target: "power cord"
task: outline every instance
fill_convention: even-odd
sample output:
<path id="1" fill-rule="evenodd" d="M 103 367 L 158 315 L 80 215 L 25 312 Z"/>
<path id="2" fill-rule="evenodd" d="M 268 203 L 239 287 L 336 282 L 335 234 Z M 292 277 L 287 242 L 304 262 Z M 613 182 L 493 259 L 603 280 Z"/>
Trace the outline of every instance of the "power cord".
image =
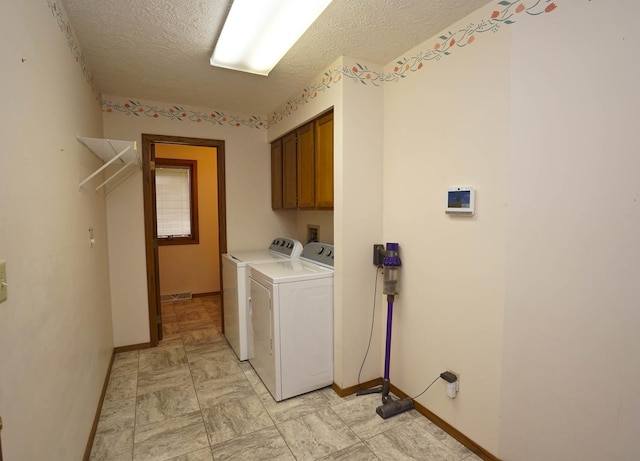
<path id="1" fill-rule="evenodd" d="M 421 393 L 411 399 L 414 400 L 419 397 L 427 391 L 438 379 L 442 379 L 449 383 L 455 383 L 458 379 L 456 375 L 450 371 L 446 371 L 441 373 L 440 372 L 439 376 L 434 379 Z"/>
<path id="2" fill-rule="evenodd" d="M 369 352 L 371 344 L 375 320 L 375 316 L 377 295 L 377 285 L 380 267 L 376 267 L 374 283 L 373 306 L 372 312 L 370 333 L 366 350 L 359 371 L 357 381 L 357 386 L 359 389 L 361 382 L 361 374 Z M 448 382 L 454 382 L 457 378 L 449 372 L 443 372 L 436 377 L 425 389 L 414 397 L 410 397 L 412 401 L 422 396 L 438 379 L 443 379 Z"/>
<path id="3" fill-rule="evenodd" d="M 358 374 L 357 383 L 358 389 L 360 386 L 361 374 L 369 352 L 371 344 L 375 320 L 375 316 L 377 295 L 377 285 L 379 273 L 379 267 L 376 267 L 375 274 L 374 284 L 373 307 L 372 312 L 370 333 L 368 343 L 364 357 Z"/>
<path id="4" fill-rule="evenodd" d="M 416 399 L 425 393 L 437 380 L 441 378 L 441 377 L 439 374 L 423 391 L 414 397 L 411 397 L 412 401 Z"/>

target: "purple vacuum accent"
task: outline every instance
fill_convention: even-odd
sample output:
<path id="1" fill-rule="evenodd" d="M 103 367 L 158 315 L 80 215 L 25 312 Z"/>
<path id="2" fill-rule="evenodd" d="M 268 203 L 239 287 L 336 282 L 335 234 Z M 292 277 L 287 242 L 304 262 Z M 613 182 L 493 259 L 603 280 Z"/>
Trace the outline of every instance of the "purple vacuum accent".
<path id="1" fill-rule="evenodd" d="M 387 300 L 393 302 L 392 296 L 398 293 L 399 270 L 401 265 L 401 261 L 398 255 L 399 247 L 399 243 L 387 243 L 385 254 L 383 258 L 384 279 L 383 280 L 383 293 L 387 295 Z"/>
<path id="2" fill-rule="evenodd" d="M 401 266 L 401 261 L 398 255 L 399 251 L 399 243 L 387 243 L 385 255 L 383 259 L 383 265 L 385 273 L 385 286 L 384 286 L 388 304 L 387 315 L 386 341 L 385 352 L 385 357 L 384 380 L 388 381 L 390 374 L 391 336 L 392 338 L 392 326 L 394 295 L 397 291 L 398 268 Z"/>
<path id="3" fill-rule="evenodd" d="M 398 255 L 399 249 L 399 243 L 386 243 L 386 253 L 383 259 L 383 266 L 390 267 L 397 267 L 401 266 L 401 261 Z"/>
<path id="4" fill-rule="evenodd" d="M 388 381 L 390 377 L 390 362 L 391 348 L 392 328 L 393 306 L 393 295 L 389 295 L 388 298 L 392 298 L 388 302 L 387 322 L 386 333 L 385 358 L 384 370 L 384 374 L 383 378 Z"/>

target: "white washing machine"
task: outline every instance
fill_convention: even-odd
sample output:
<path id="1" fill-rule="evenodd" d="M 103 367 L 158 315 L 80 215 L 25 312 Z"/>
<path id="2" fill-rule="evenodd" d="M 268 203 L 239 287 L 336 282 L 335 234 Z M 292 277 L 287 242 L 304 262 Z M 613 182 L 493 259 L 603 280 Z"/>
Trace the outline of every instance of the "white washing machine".
<path id="1" fill-rule="evenodd" d="M 249 361 L 252 366 L 276 401 L 285 399 L 331 385 L 333 381 L 333 274 L 334 249 L 332 245 L 317 243 L 310 243 L 305 246 L 299 259 L 261 264 L 249 264 Z"/>
<path id="2" fill-rule="evenodd" d="M 286 238 L 275 238 L 267 249 L 261 250 L 230 252 L 222 255 L 223 306 L 224 318 L 224 335 L 240 361 L 248 360 L 248 333 L 247 300 L 249 295 L 247 280 L 248 271 L 246 266 L 250 263 L 259 264 L 298 258 L 303 248 L 302 244 L 297 240 Z"/>

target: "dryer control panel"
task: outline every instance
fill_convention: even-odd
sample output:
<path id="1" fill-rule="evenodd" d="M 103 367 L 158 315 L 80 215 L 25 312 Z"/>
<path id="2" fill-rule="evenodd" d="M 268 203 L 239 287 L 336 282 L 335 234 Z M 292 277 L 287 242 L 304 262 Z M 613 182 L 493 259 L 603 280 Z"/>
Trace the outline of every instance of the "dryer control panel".
<path id="1" fill-rule="evenodd" d="M 299 256 L 303 248 L 301 243 L 297 240 L 283 237 L 280 237 L 273 240 L 269 247 L 269 251 L 287 256 L 291 258 L 295 258 Z"/>
<path id="2" fill-rule="evenodd" d="M 319 242 L 310 242 L 303 249 L 300 258 L 313 263 L 326 267 L 333 268 L 334 266 L 334 255 L 335 253 L 333 245 Z"/>

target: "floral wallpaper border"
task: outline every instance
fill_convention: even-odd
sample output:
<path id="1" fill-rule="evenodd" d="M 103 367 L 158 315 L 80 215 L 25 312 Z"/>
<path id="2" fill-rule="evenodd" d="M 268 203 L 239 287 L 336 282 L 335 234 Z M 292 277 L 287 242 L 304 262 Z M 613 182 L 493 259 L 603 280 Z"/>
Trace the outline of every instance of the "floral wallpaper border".
<path id="1" fill-rule="evenodd" d="M 425 64 L 439 61 L 457 50 L 471 45 L 483 34 L 488 32 L 497 33 L 503 25 L 512 25 L 525 16 L 540 16 L 554 11 L 563 0 L 501 0 L 495 4 L 495 8 L 488 17 L 483 19 L 478 23 L 471 23 L 466 27 L 453 32 L 449 31 L 439 36 L 431 48 L 419 52 L 413 56 L 399 58 L 390 72 L 379 72 L 368 69 L 366 65 L 358 64 L 325 71 L 321 81 L 304 88 L 297 96 L 289 100 L 266 118 L 254 115 L 247 117 L 229 114 L 218 110 L 207 111 L 191 110 L 175 105 L 160 107 L 129 99 L 120 101 L 101 100 L 103 111 L 107 113 L 118 112 L 134 116 L 143 116 L 181 121 L 185 121 L 261 129 L 274 126 L 323 93 L 345 80 L 349 80 L 357 84 L 380 86 L 386 83 L 395 83 L 424 68 Z M 93 77 L 85 62 L 84 56 L 76 39 L 71 26 L 59 4 L 51 0 L 46 1 L 61 30 L 65 34 L 69 48 L 82 69 L 83 75 L 98 98 L 98 93 L 93 84 Z"/>
<path id="2" fill-rule="evenodd" d="M 259 116 L 252 115 L 247 118 L 242 116 L 231 115 L 221 111 L 194 110 L 188 109 L 182 106 L 173 105 L 166 107 L 161 107 L 144 103 L 137 100 L 128 99 L 121 102 L 106 100 L 102 100 L 102 108 L 105 113 L 119 112 L 135 116 L 145 116 L 157 119 L 161 117 L 178 121 L 189 121 L 198 123 L 202 122 L 220 126 L 225 125 L 239 127 L 264 128 L 268 128 L 268 121 Z"/>
<path id="3" fill-rule="evenodd" d="M 478 36 L 488 32 L 497 33 L 503 25 L 512 25 L 522 16 L 537 16 L 554 11 L 561 0 L 515 0 L 511 1 L 503 0 L 498 2 L 488 18 L 482 19 L 478 24 L 470 23 L 467 27 L 454 32 L 449 32 L 441 34 L 432 47 L 408 58 L 404 57 L 396 61 L 393 71 L 387 72 L 379 72 L 368 69 L 365 65 L 356 63 L 350 68 L 346 66 L 340 69 L 325 72 L 322 82 L 311 86 L 304 89 L 299 96 L 289 101 L 278 110 L 272 113 L 269 118 L 269 127 L 276 124 L 315 98 L 318 94 L 330 88 L 330 84 L 346 79 L 356 83 L 367 85 L 380 86 L 385 83 L 397 82 L 414 72 L 421 70 L 425 64 L 431 61 L 439 61 L 443 58 L 450 55 L 458 48 L 464 48 L 475 42 Z"/>
<path id="4" fill-rule="evenodd" d="M 381 73 L 373 72 L 357 63 L 352 69 L 344 70 L 346 76 L 357 82 L 365 84 L 370 83 L 377 86 L 387 82 L 396 82 L 403 78 L 406 78 L 409 73 L 421 70 L 426 62 L 439 60 L 452 54 L 456 48 L 463 48 L 472 44 L 479 35 L 489 32 L 497 33 L 502 25 L 510 25 L 515 23 L 518 15 L 522 14 L 532 16 L 536 16 L 554 11 L 557 7 L 556 3 L 550 0 L 519 0 L 509 1 L 503 0 L 496 5 L 500 8 L 492 11 L 490 17 L 482 20 L 478 24 L 470 23 L 466 28 L 460 29 L 456 32 L 450 32 L 444 33 L 438 37 L 432 48 L 420 52 L 416 55 L 409 58 L 403 58 L 397 61 L 393 70 L 387 73 Z"/>
<path id="5" fill-rule="evenodd" d="M 93 94 L 100 101 L 100 95 L 95 87 L 92 74 L 85 61 L 85 58 L 79 43 L 75 38 L 73 29 L 65 14 L 63 7 L 57 2 L 51 0 L 47 0 L 47 5 L 58 25 L 61 32 L 65 34 L 68 46 L 73 55 L 80 66 L 84 77 L 89 84 Z"/>

